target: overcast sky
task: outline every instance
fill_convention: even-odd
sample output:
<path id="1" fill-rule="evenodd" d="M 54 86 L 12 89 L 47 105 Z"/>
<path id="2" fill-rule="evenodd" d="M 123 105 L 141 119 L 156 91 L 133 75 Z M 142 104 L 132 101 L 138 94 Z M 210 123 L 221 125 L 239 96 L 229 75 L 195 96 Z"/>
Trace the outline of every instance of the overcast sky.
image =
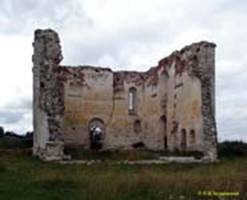
<path id="1" fill-rule="evenodd" d="M 61 64 L 75 65 L 84 64 L 96 65 L 113 68 L 115 70 L 146 70 L 151 66 L 155 66 L 160 59 L 167 56 L 173 51 L 193 42 L 208 40 L 217 44 L 216 53 L 216 103 L 218 135 L 219 140 L 247 140 L 247 92 L 246 88 L 247 78 L 247 29 L 246 25 L 247 17 L 247 0 L 129 0 L 18 0 L 0 0 L 0 7 L 0 124 L 7 129 L 22 133 L 32 130 L 32 65 L 31 61 L 33 33 L 36 28 L 53 28 L 60 34 L 64 59 Z"/>

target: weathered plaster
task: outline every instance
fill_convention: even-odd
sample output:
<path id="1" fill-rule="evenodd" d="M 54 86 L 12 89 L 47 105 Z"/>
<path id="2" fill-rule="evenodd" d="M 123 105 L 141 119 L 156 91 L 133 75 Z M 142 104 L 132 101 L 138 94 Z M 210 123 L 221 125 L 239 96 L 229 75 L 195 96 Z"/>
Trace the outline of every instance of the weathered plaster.
<path id="1" fill-rule="evenodd" d="M 214 161 L 217 157 L 216 146 L 215 100 L 214 89 L 214 69 L 215 65 L 214 56 L 215 44 L 207 42 L 201 42 L 193 44 L 173 53 L 160 61 L 157 66 L 150 68 L 147 72 L 121 71 L 114 72 L 110 69 L 90 66 L 84 66 L 72 67 L 59 65 L 62 58 L 58 35 L 53 30 L 36 30 L 35 35 L 33 60 L 34 88 L 34 153 L 48 160 L 53 159 L 52 154 L 57 158 L 63 158 L 61 144 L 68 145 L 80 145 L 84 148 L 90 148 L 89 124 L 95 119 L 100 119 L 104 127 L 103 142 L 103 150 L 110 149 L 132 149 L 140 144 L 149 150 L 164 150 L 199 151 L 203 152 L 206 160 Z M 129 110 L 129 91 L 133 88 L 136 96 L 133 110 Z M 57 144 L 58 148 L 54 148 Z"/>

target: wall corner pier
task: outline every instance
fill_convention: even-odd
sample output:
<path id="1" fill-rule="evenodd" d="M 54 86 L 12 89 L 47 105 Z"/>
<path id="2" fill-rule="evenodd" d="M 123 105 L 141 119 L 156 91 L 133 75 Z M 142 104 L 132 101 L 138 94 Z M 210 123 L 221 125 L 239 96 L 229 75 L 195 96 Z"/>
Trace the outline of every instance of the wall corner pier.
<path id="1" fill-rule="evenodd" d="M 63 94 L 64 90 L 63 85 L 58 78 L 58 73 L 59 64 L 62 59 L 61 48 L 58 35 L 52 30 L 49 29 L 45 30 L 36 30 L 34 36 L 34 41 L 33 45 L 34 51 L 32 59 L 33 63 L 33 117 L 34 133 L 33 154 L 40 156 L 43 160 L 62 159 L 63 155 L 63 144 L 61 134 L 62 119 L 64 112 L 64 103 Z"/>
<path id="2" fill-rule="evenodd" d="M 112 149 L 130 149 L 143 148 L 156 151 L 199 151 L 204 154 L 204 161 L 212 162 L 217 160 L 217 136 L 215 116 L 215 44 L 204 41 L 192 44 L 174 52 L 169 56 L 159 61 L 158 65 L 145 72 L 127 71 L 113 71 L 107 68 L 88 66 L 73 67 L 60 65 L 62 54 L 58 34 L 51 29 L 36 30 L 34 35 L 33 74 L 33 112 L 34 136 L 33 153 L 45 160 L 60 160 L 65 158 L 63 152 L 64 146 L 77 145 L 85 149 L 99 148 L 103 150 Z"/>
<path id="3" fill-rule="evenodd" d="M 211 43 L 207 44 L 204 44 L 201 52 L 198 53 L 199 60 L 198 65 L 199 70 L 196 76 L 201 80 L 202 100 L 202 106 L 203 124 L 204 140 L 203 138 L 204 144 L 204 159 L 210 161 L 217 161 L 217 132 L 215 114 L 215 49 L 216 45 Z"/>

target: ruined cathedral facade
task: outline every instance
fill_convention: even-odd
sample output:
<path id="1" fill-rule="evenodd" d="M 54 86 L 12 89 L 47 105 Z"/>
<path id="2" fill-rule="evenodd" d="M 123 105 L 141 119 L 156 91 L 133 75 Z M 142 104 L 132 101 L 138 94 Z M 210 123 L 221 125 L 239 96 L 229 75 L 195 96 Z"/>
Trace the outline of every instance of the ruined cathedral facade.
<path id="1" fill-rule="evenodd" d="M 33 153 L 43 158 L 49 160 L 63 159 L 63 150 L 66 145 L 77 145 L 85 149 L 94 148 L 92 142 L 98 143 L 97 148 L 102 150 L 117 149 L 134 149 L 139 147 L 156 151 L 199 151 L 204 154 L 204 158 L 214 162 L 217 156 L 217 147 L 215 112 L 215 44 L 207 42 L 194 43 L 178 51 L 173 52 L 170 56 L 160 60 L 157 65 L 144 72 L 128 71 L 113 71 L 109 68 L 86 66 L 73 67 L 60 65 L 62 54 L 58 34 L 52 30 L 35 30 L 33 46 L 34 50 L 32 59 L 33 63 L 33 96 L 34 136 Z M 98 139 L 94 142 L 94 134 L 98 135 Z"/>

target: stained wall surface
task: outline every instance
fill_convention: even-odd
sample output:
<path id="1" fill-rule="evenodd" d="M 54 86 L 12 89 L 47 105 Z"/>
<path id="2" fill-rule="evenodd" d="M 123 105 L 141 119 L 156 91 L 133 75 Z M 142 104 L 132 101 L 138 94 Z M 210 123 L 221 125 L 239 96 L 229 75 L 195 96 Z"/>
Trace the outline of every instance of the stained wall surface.
<path id="1" fill-rule="evenodd" d="M 127 71 L 113 71 L 107 68 L 88 66 L 81 66 L 73 67 L 60 65 L 61 57 L 61 49 L 58 36 L 53 30 L 37 30 L 35 34 L 33 64 L 34 80 L 34 153 L 45 155 L 47 142 L 52 142 L 62 141 L 64 145 L 80 145 L 84 148 L 90 148 L 90 135 L 89 130 L 91 125 L 99 123 L 104 131 L 102 149 L 132 149 L 140 146 L 151 150 L 190 151 L 200 151 L 204 153 L 204 157 L 214 161 L 217 155 L 216 148 L 216 133 L 214 91 L 215 44 L 204 41 L 187 46 L 182 49 L 159 61 L 157 65 L 145 72 Z"/>

